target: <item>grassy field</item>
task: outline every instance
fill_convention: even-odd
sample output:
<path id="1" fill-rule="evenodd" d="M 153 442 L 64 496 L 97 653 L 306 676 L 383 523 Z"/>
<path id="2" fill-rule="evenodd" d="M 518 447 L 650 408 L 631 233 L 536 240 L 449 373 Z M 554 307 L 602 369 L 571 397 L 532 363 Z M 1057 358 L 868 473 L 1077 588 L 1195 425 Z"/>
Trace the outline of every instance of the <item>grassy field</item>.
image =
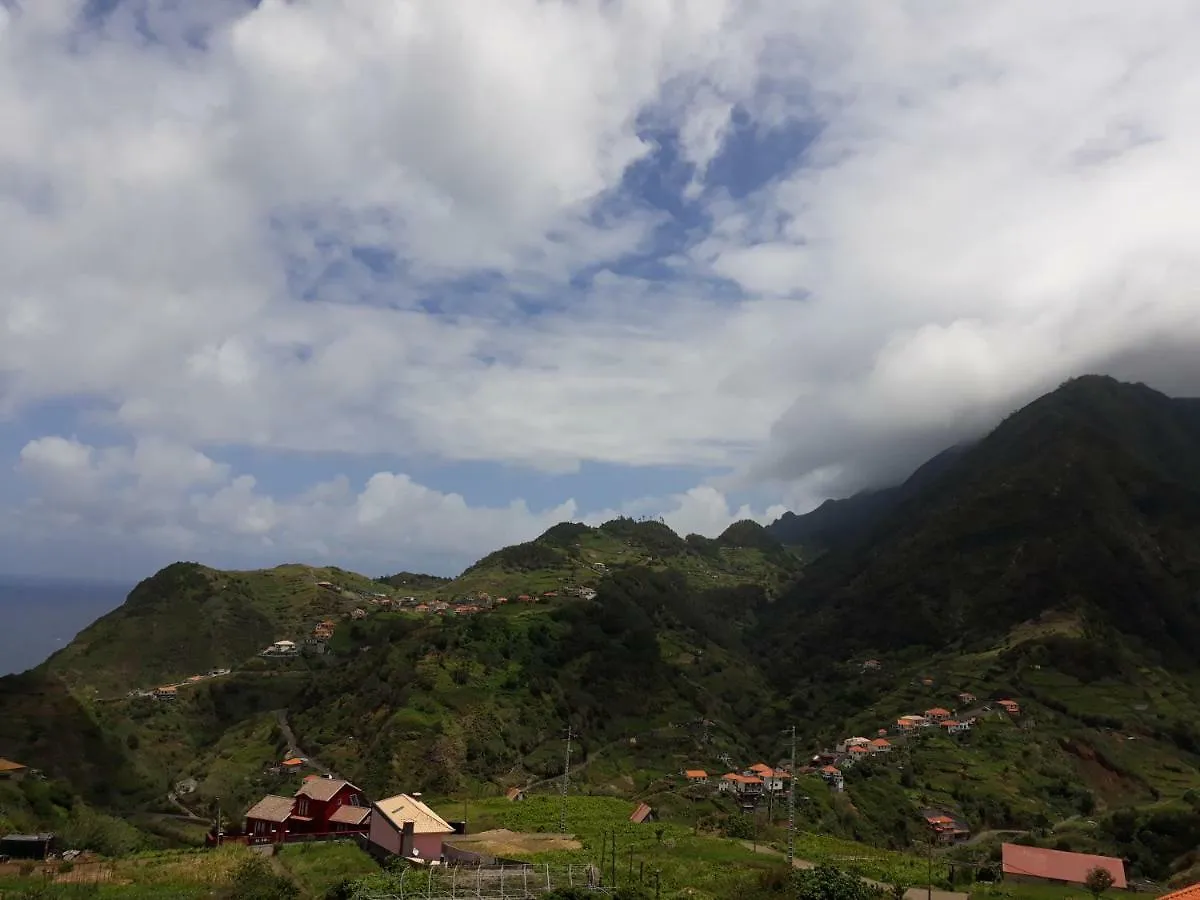
<path id="1" fill-rule="evenodd" d="M 229 885 L 239 865 L 252 856 L 245 847 L 232 845 L 215 850 L 184 850 L 137 854 L 123 858 L 76 865 L 65 870 L 48 874 L 29 866 L 34 871 L 21 874 L 19 866 L 0 867 L 0 896 L 6 900 L 27 897 L 42 900 L 72 900 L 86 897 L 95 900 L 194 900 L 211 897 L 214 890 Z M 320 900 L 330 888 L 345 879 L 356 879 L 379 870 L 374 862 L 353 843 L 294 845 L 286 847 L 270 861 L 276 872 L 289 878 L 299 887 L 303 900 Z"/>
<path id="2" fill-rule="evenodd" d="M 611 871 L 615 835 L 617 883 L 646 872 L 661 872 L 663 897 L 726 898 L 751 885 L 767 870 L 782 866 L 782 856 L 753 851 L 741 841 L 699 833 L 692 827 L 671 822 L 635 824 L 628 819 L 636 804 L 616 798 L 570 796 L 567 803 L 567 830 L 581 840 L 583 850 L 567 853 L 539 854 L 523 858 L 533 862 L 569 863 L 598 862 L 605 853 L 607 871 Z M 809 832 L 797 832 L 796 858 L 833 865 L 875 880 L 908 884 L 925 883 L 928 861 L 918 856 L 888 851 Z M 494 798 L 465 804 L 472 832 L 500 828 L 521 832 L 558 832 L 561 798 L 547 794 L 516 802 Z M 780 827 L 763 827 L 759 845 L 783 851 L 786 833 Z M 934 883 L 944 884 L 948 872 L 944 862 L 939 859 L 934 864 Z M 461 802 L 447 806 L 458 816 L 463 808 Z"/>

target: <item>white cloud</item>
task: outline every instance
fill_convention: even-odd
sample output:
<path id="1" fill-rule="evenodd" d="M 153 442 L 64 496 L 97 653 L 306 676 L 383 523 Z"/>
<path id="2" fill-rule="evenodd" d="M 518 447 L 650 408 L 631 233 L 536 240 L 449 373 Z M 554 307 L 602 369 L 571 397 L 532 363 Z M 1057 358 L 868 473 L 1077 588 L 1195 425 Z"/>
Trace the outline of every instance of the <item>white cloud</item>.
<path id="1" fill-rule="evenodd" d="M 746 481 L 781 479 L 780 494 L 795 501 L 893 476 L 1064 376 L 1098 368 L 1200 390 L 1200 373 L 1163 360 L 1167 342 L 1184 361 L 1200 337 L 1196 262 L 1200 76 L 1192 59 L 1200 28 L 1192 3 L 886 4 L 824 0 L 580 0 L 399 0 L 393 3 L 292 2 L 180 4 L 154 0 L 120 3 L 100 32 L 80 28 L 78 0 L 40 0 L 4 9 L 0 48 L 0 414 L 16 427 L 41 403 L 75 404 L 131 446 L 113 451 L 35 441 L 21 465 L 30 474 L 57 472 L 42 509 L 92 522 L 97 506 L 127 504 L 136 535 L 234 534 L 278 546 L 322 546 L 321 529 L 414 506 L 461 524 L 435 537 L 453 542 L 463 527 L 474 544 L 532 531 L 555 511 L 458 509 L 461 500 L 387 477 L 358 491 L 333 480 L 301 498 L 272 497 L 212 461 L 225 448 L 394 456 L 508 462 L 566 472 L 585 462 L 733 469 Z M 629 192 L 625 177 L 653 151 L 642 126 L 677 133 L 680 157 L 693 163 L 691 243 L 660 261 L 673 277 L 649 280 L 604 269 L 632 250 L 655 255 L 654 231 L 670 221 Z M 802 125 L 820 133 L 802 157 L 744 175 L 750 195 L 710 182 L 736 114 L 758 136 Z M 705 489 L 678 501 L 678 520 L 713 523 L 735 513 Z M 325 511 L 320 527 L 296 523 L 296 508 Z"/>
<path id="2" fill-rule="evenodd" d="M 11 516 L 9 540 L 32 546 L 49 538 L 114 539 L 143 544 L 167 554 L 200 556 L 204 561 L 236 565 L 268 555 L 275 561 L 292 558 L 357 565 L 372 572 L 408 568 L 454 572 L 496 548 L 533 538 L 560 521 L 584 521 L 595 525 L 619 515 L 658 515 L 681 534 L 699 532 L 713 537 L 738 518 L 767 522 L 782 513 L 782 507 L 755 512 L 747 506 L 732 510 L 724 494 L 706 485 L 672 497 L 638 499 L 615 509 L 582 511 L 572 499 L 536 511 L 520 500 L 494 507 L 470 505 L 461 495 L 433 490 L 402 473 L 376 472 L 359 489 L 340 475 L 289 496 L 275 496 L 262 490 L 255 479 L 188 448 L 156 440 L 129 447 L 97 448 L 66 437 L 48 436 L 29 441 L 20 453 L 17 470 L 33 493 L 30 502 Z"/>

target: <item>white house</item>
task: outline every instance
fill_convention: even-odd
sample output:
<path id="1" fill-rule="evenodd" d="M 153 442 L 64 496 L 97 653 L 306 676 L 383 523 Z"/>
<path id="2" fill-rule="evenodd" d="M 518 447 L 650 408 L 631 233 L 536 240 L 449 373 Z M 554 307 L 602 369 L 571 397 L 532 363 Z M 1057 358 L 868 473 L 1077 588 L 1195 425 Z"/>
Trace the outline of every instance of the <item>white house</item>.
<path id="1" fill-rule="evenodd" d="M 855 747 L 863 747 L 867 746 L 871 743 L 869 739 L 859 736 L 843 739 L 836 747 L 837 751 L 843 753 L 848 752 Z"/>

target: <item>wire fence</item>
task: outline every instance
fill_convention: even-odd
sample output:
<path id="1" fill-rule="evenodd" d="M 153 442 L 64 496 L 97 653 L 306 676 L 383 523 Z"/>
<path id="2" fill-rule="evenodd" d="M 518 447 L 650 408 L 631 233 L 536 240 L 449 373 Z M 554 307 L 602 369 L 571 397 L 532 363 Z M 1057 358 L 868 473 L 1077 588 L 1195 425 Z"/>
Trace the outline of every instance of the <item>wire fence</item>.
<path id="1" fill-rule="evenodd" d="M 504 900 L 532 900 L 552 891 L 567 888 L 585 889 L 598 897 L 611 896 L 612 888 L 601 885 L 601 873 L 597 867 L 590 865 L 572 865 L 558 866 L 544 865 L 501 865 L 497 866 L 413 868 L 402 870 L 386 891 L 372 894 L 368 900 Z"/>

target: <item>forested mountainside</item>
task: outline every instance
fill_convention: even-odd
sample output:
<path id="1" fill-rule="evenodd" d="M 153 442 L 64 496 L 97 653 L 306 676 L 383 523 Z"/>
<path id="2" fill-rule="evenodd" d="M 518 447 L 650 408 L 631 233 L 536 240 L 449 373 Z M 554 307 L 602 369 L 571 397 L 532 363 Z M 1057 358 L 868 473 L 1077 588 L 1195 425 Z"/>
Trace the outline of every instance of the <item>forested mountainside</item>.
<path id="1" fill-rule="evenodd" d="M 273 767 L 286 750 L 301 751 L 373 792 L 413 789 L 472 796 L 539 785 L 559 773 L 566 729 L 575 734 L 576 787 L 673 803 L 672 772 L 785 758 L 785 729 L 796 724 L 805 756 L 850 735 L 892 730 L 898 716 L 941 706 L 976 722 L 970 733 L 897 741 L 899 753 L 848 769 L 844 796 L 805 775 L 805 826 L 896 847 L 922 834 L 922 808 L 949 809 L 978 829 L 1041 830 L 1062 846 L 1119 852 L 1156 877 L 1189 865 L 1186 851 L 1200 842 L 1200 676 L 1193 653 L 1200 637 L 1200 404 L 1093 376 L 1073 381 L 1008 418 L 982 440 L 940 455 L 898 488 L 860 499 L 851 524 L 794 551 L 755 523 L 737 523 L 717 539 L 676 535 L 659 522 L 619 519 L 596 528 L 564 522 L 533 541 L 497 550 L 452 580 L 406 573 L 375 580 L 343 571 L 294 565 L 256 572 L 222 572 L 191 563 L 176 563 L 135 588 L 128 601 L 36 671 L 0 682 L 0 754 L 29 761 L 104 809 L 129 812 L 155 806 L 178 779 L 195 778 L 192 808 L 204 809 L 218 796 L 234 806 L 287 785 Z M 181 681 L 172 702 L 128 692 Z M 279 640 L 295 641 L 294 653 L 258 655 Z M 998 699 L 1017 699 L 1020 714 L 1001 713 Z"/>

